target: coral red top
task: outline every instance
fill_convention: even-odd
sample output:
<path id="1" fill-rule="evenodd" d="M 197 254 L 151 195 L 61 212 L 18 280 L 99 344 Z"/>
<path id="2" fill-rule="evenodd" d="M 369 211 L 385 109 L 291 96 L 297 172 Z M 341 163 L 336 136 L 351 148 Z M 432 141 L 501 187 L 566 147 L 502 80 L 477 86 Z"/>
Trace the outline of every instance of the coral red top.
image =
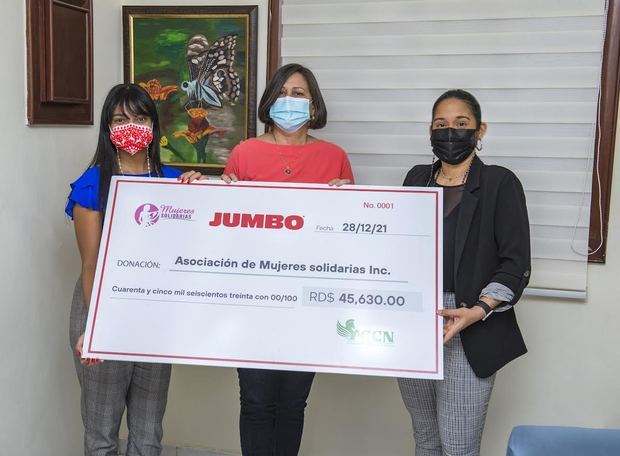
<path id="1" fill-rule="evenodd" d="M 303 145 L 284 145 L 268 143 L 255 138 L 251 138 L 240 143 L 232 151 L 225 168 L 224 174 L 234 173 L 240 181 L 282 182 L 311 183 L 327 183 L 334 178 L 354 180 L 350 163 L 344 150 L 334 144 L 325 141 L 319 140 Z"/>

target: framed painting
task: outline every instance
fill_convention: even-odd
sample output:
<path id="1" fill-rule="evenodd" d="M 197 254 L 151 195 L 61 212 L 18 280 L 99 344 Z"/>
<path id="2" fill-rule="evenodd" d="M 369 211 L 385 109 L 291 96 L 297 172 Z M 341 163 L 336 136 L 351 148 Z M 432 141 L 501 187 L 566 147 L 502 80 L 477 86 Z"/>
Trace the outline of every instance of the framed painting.
<path id="1" fill-rule="evenodd" d="M 233 147 L 243 140 L 256 135 L 257 6 L 124 6 L 123 11 L 124 55 L 124 81 L 138 84 L 145 88 L 157 105 L 161 129 L 161 162 L 184 170 L 195 169 L 207 174 L 220 174 Z"/>

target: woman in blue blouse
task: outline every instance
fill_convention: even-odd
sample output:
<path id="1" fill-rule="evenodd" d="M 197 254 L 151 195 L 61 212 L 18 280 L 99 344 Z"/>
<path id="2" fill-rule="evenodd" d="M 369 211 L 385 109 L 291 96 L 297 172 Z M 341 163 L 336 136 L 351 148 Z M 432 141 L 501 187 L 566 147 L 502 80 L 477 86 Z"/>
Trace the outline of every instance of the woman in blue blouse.
<path id="1" fill-rule="evenodd" d="M 153 456 L 161 454 L 162 422 L 166 404 L 171 367 L 163 364 L 109 361 L 81 358 L 84 333 L 94 277 L 110 179 L 114 175 L 127 175 L 145 177 L 179 177 L 180 171 L 161 164 L 159 154 L 160 128 L 155 105 L 145 90 L 135 84 L 121 84 L 112 88 L 107 97 L 102 110 L 97 149 L 88 169 L 73 183 L 65 211 L 74 221 L 76 236 L 82 262 L 81 274 L 74 291 L 70 322 L 70 343 L 75 352 L 74 360 L 81 389 L 81 409 L 84 428 L 84 455 L 89 456 L 118 455 L 118 433 L 123 413 L 127 407 L 127 422 L 129 430 L 127 456 Z"/>

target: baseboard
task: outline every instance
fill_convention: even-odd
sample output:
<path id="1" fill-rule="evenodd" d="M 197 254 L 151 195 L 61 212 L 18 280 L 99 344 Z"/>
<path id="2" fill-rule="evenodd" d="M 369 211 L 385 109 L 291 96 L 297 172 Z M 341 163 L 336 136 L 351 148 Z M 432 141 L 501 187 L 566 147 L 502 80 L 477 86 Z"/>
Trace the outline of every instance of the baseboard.
<path id="1" fill-rule="evenodd" d="M 183 447 L 177 447 L 164 444 L 161 456 L 240 456 L 240 453 L 223 453 L 208 449 L 202 449 Z M 120 455 L 125 455 L 126 453 L 127 439 L 120 439 L 119 443 L 121 452 Z"/>

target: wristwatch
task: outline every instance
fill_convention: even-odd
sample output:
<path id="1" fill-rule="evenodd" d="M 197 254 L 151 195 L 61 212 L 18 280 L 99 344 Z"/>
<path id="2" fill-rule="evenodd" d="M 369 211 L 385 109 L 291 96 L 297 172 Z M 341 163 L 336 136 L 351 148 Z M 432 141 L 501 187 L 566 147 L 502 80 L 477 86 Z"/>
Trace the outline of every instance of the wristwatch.
<path id="1" fill-rule="evenodd" d="M 482 321 L 485 321 L 494 311 L 487 303 L 481 300 L 479 300 L 473 305 L 479 307 L 483 309 L 485 313 L 485 315 L 482 319 Z"/>

